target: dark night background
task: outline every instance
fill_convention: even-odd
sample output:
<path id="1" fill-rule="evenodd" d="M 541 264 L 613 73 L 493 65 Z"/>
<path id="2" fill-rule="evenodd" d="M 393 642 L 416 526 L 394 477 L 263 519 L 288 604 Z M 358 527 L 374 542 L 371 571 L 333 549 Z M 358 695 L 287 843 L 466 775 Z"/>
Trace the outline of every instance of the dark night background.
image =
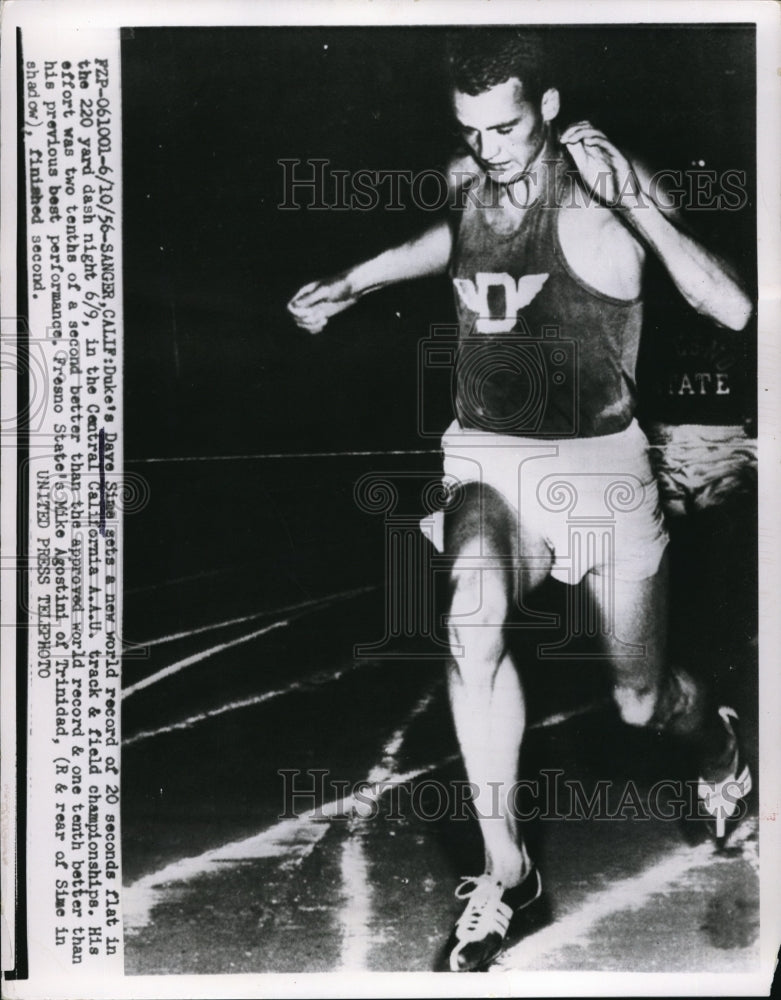
<path id="1" fill-rule="evenodd" d="M 357 511 L 351 492 L 358 476 L 375 469 L 437 472 L 436 456 L 215 461 L 213 457 L 365 450 L 435 448 L 438 441 L 417 436 L 417 347 L 432 323 L 453 321 L 450 285 L 445 277 L 409 283 L 369 296 L 314 338 L 294 328 L 284 306 L 300 285 L 368 257 L 430 224 L 431 215 L 410 205 L 403 210 L 282 212 L 282 158 L 328 158 L 332 169 L 417 170 L 443 166 L 456 147 L 441 70 L 442 28 L 127 28 L 123 33 L 125 392 L 126 468 L 149 478 L 151 500 L 146 510 L 126 518 L 126 636 L 142 639 L 150 616 L 181 626 L 230 592 L 234 607 L 274 606 L 382 578 L 382 520 Z M 755 283 L 754 163 L 754 26 L 657 26 L 550 28 L 559 46 L 563 123 L 587 117 L 620 146 L 658 169 L 689 170 L 701 159 L 709 170 L 746 170 L 748 202 L 739 212 L 691 212 L 691 224 L 709 246 L 728 255 L 752 289 Z M 650 265 L 640 383 L 641 413 L 677 422 L 742 423 L 755 411 L 754 335 L 721 333 L 686 307 L 668 279 Z M 726 346 L 732 391 L 728 397 L 670 397 L 665 383 L 671 370 L 714 370 Z M 450 421 L 450 402 L 445 393 L 426 401 L 443 429 Z M 678 342 L 694 345 L 696 363 L 682 363 L 675 353 Z M 204 456 L 210 460 L 148 465 L 142 459 Z"/>

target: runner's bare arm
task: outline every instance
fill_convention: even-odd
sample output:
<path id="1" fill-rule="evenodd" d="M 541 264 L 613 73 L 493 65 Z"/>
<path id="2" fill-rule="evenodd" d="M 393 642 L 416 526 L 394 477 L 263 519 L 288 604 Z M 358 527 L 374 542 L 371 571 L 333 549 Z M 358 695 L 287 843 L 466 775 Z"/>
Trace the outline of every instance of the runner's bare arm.
<path id="1" fill-rule="evenodd" d="M 331 317 L 348 308 L 369 292 L 409 279 L 444 273 L 450 258 L 452 243 L 451 229 L 447 222 L 443 221 L 403 244 L 390 249 L 371 259 L 332 277 L 304 285 L 288 303 L 288 309 L 297 325 L 311 333 L 319 333 Z"/>
<path id="2" fill-rule="evenodd" d="M 348 308 L 365 295 L 380 288 L 409 279 L 445 273 L 452 250 L 452 232 L 448 222 L 443 221 L 402 245 L 388 250 L 376 257 L 329 278 L 307 284 L 298 291 L 288 304 L 288 309 L 298 326 L 312 333 L 320 333 L 330 317 Z M 470 156 L 452 158 L 445 171 L 450 206 L 457 204 L 460 190 L 477 178 L 477 168 Z"/>
<path id="3" fill-rule="evenodd" d="M 673 222 L 640 182 L 634 168 L 604 134 L 585 121 L 567 128 L 561 137 L 562 143 L 567 147 L 585 183 L 610 207 L 616 211 L 635 235 L 659 257 L 679 291 L 693 308 L 722 326 L 737 331 L 745 327 L 753 311 L 752 302 L 729 265 Z"/>

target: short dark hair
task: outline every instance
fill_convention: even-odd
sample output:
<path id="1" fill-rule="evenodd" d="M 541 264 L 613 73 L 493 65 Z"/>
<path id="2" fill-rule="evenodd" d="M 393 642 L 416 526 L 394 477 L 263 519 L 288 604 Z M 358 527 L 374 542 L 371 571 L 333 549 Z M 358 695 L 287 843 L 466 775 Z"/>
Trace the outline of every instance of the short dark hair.
<path id="1" fill-rule="evenodd" d="M 550 88 L 553 70 L 550 64 L 550 53 L 540 32 L 511 27 L 501 28 L 474 26 L 451 31 L 446 38 L 446 61 L 448 73 L 452 87 L 473 97 L 515 76 L 522 82 L 526 96 L 532 101 L 539 101 L 546 89 Z"/>

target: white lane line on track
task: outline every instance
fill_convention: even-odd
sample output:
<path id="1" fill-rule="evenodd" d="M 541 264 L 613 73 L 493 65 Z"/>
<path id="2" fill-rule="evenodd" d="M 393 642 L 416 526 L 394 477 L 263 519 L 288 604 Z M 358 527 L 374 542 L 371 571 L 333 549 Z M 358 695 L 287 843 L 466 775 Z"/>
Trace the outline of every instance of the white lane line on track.
<path id="1" fill-rule="evenodd" d="M 307 609 L 315 609 L 318 605 L 326 607 L 330 604 L 379 589 L 379 585 L 371 585 L 340 592 L 265 611 L 258 612 L 182 631 L 154 639 L 136 642 L 135 646 L 151 647 L 190 637 L 207 632 L 255 620 L 261 618 Z"/>
<path id="2" fill-rule="evenodd" d="M 610 704 L 610 699 L 601 699 L 577 708 L 562 712 L 553 714 L 541 720 L 539 720 L 528 727 L 531 730 L 536 730 L 558 725 L 571 719 L 582 715 L 591 713 Z"/>
<path id="3" fill-rule="evenodd" d="M 340 921 L 342 932 L 342 941 L 338 972 L 369 971 L 369 956 L 373 940 L 371 931 L 372 909 L 372 888 L 368 863 L 363 836 L 360 831 L 353 831 L 343 842 L 341 846 L 340 871 L 344 900 L 340 908 Z"/>
<path id="4" fill-rule="evenodd" d="M 430 706 L 440 686 L 438 679 L 421 697 L 413 707 L 403 723 L 391 735 L 384 746 L 380 762 L 371 769 L 366 779 L 367 784 L 375 785 L 394 778 L 398 765 L 397 757 L 410 726 L 414 720 L 425 712 Z"/>
<path id="5" fill-rule="evenodd" d="M 143 877 L 123 890 L 123 912 L 126 931 L 138 931 L 148 924 L 154 907 L 163 899 L 164 890 L 172 883 L 186 882 L 219 869 L 219 863 L 244 861 L 272 857 L 285 857 L 285 865 L 292 865 L 307 857 L 329 829 L 328 820 L 353 814 L 359 803 L 353 794 L 333 800 L 298 816 L 284 819 L 253 836 L 209 850 L 198 856 L 174 862 L 157 871 Z M 382 763 L 371 769 L 373 789 L 361 788 L 362 807 L 373 796 L 378 799 L 386 789 L 389 780 L 402 784 L 441 766 L 442 762 L 399 775 L 394 774 L 395 758 L 408 725 L 427 708 L 435 694 L 437 685 L 433 685 L 417 702 L 402 726 L 395 730 L 383 747 Z"/>
<path id="6" fill-rule="evenodd" d="M 292 618 L 272 623 L 248 634 L 208 648 L 174 663 L 146 677 L 124 689 L 122 693 L 123 700 L 167 677 L 171 676 L 185 668 L 200 662 L 214 655 L 252 640 L 279 628 L 289 625 Z"/>
<path id="7" fill-rule="evenodd" d="M 306 612 L 314 609 L 306 603 L 299 613 L 290 618 L 277 621 L 232 640 L 207 648 L 180 660 L 146 677 L 124 689 L 121 696 L 124 699 L 149 686 L 209 657 L 259 637 L 281 627 L 285 627 L 292 622 L 304 617 Z M 350 591 L 328 596 L 317 603 L 322 608 L 326 608 L 331 604 L 355 595 L 358 591 Z"/>
<path id="8" fill-rule="evenodd" d="M 182 883 L 219 870 L 221 862 L 238 862 L 271 857 L 286 857 L 286 864 L 293 865 L 308 856 L 329 829 L 329 820 L 362 811 L 391 787 L 405 784 L 421 776 L 442 769 L 461 758 L 455 753 L 429 765 L 400 774 L 395 772 L 395 758 L 410 722 L 424 711 L 437 692 L 438 683 L 425 693 L 413 708 L 405 723 L 393 732 L 383 748 L 382 762 L 371 769 L 367 782 L 372 788 L 362 788 L 360 802 L 352 795 L 331 801 L 298 816 L 283 820 L 252 836 L 205 852 L 198 856 L 173 862 L 156 872 L 143 876 L 123 890 L 123 911 L 126 931 L 139 931 L 149 923 L 153 908 L 164 899 L 164 890 L 172 883 Z M 595 703 L 590 706 L 540 720 L 528 728 L 535 730 L 554 724 L 551 719 L 561 722 L 599 707 L 601 703 Z"/>
<path id="9" fill-rule="evenodd" d="M 130 588 L 123 588 L 123 596 L 148 592 L 162 589 L 182 583 L 208 578 L 227 575 L 235 572 L 234 566 L 210 571 L 201 571 L 195 574 L 191 574 L 177 577 L 154 584 L 146 584 L 141 586 Z"/>
<path id="10" fill-rule="evenodd" d="M 186 730 L 204 721 L 232 711 L 262 704 L 267 701 L 299 691 L 306 691 L 340 679 L 347 674 L 364 665 L 364 662 L 354 661 L 349 666 L 326 674 L 320 673 L 299 681 L 292 682 L 284 688 L 268 691 L 242 699 L 225 703 L 224 705 L 195 714 L 177 722 L 166 725 L 153 730 L 144 730 L 122 740 L 123 749 L 144 740 L 174 732 Z"/>
<path id="11" fill-rule="evenodd" d="M 653 896 L 670 890 L 695 868 L 712 865 L 730 859 L 715 853 L 711 842 L 693 846 L 678 847 L 638 874 L 614 881 L 604 889 L 591 895 L 581 906 L 521 941 L 501 955 L 494 964 L 493 968 L 534 970 L 539 967 L 540 960 L 566 947 L 587 945 L 590 937 L 601 920 L 616 913 L 638 909 L 647 903 Z M 754 852 L 753 845 L 743 842 L 743 852 L 749 860 Z M 747 834 L 751 829 L 751 824 L 747 824 Z M 732 841 L 739 835 L 737 830 Z"/>
<path id="12" fill-rule="evenodd" d="M 342 843 L 341 856 L 341 873 L 344 901 L 340 909 L 340 919 L 342 934 L 339 969 L 346 972 L 370 971 L 369 956 L 375 938 L 371 928 L 373 912 L 372 907 L 373 894 L 365 848 L 363 824 L 356 824 Z M 365 782 L 370 788 L 369 796 L 375 804 L 390 786 L 404 784 L 406 779 L 397 773 L 399 753 L 412 723 L 429 708 L 441 684 L 438 678 L 417 701 L 401 724 L 385 742 L 379 762 L 370 770 Z"/>
<path id="13" fill-rule="evenodd" d="M 123 890 L 123 911 L 126 931 L 138 931 L 149 923 L 152 909 L 163 899 L 164 890 L 173 883 L 180 883 L 221 870 L 224 862 L 237 863 L 265 858 L 285 857 L 287 865 L 293 865 L 308 855 L 329 829 L 328 820 L 350 815 L 358 808 L 364 809 L 370 797 L 368 791 L 362 789 L 360 802 L 353 794 L 326 803 L 321 807 L 289 819 L 285 819 L 250 837 L 209 850 L 197 856 L 173 862 L 158 871 L 142 877 Z M 441 761 L 395 777 L 394 782 L 402 784 L 440 767 L 447 761 Z M 383 789 L 377 789 L 378 798 Z"/>
<path id="14" fill-rule="evenodd" d="M 150 730 L 144 730 L 122 740 L 122 746 L 127 747 L 144 740 L 177 731 L 186 730 L 199 723 L 231 711 L 261 704 L 272 699 L 341 679 L 345 674 L 365 665 L 377 664 L 372 660 L 353 661 L 349 668 L 341 669 L 326 675 L 318 675 L 302 680 L 293 682 L 284 688 L 269 691 L 235 701 L 228 702 L 219 707 L 195 714 L 177 722 Z M 162 670 L 123 690 L 123 698 L 148 685 L 202 659 L 202 654 L 197 654 Z M 208 655 L 221 650 L 256 637 L 281 625 L 286 625 L 302 616 L 295 617 L 273 625 L 263 630 L 211 649 Z M 403 727 L 396 735 L 399 745 L 403 736 Z M 393 755 L 399 751 L 396 745 L 388 754 Z"/>
<path id="15" fill-rule="evenodd" d="M 273 453 L 246 455 L 186 456 L 170 457 L 160 457 L 125 459 L 125 464 L 156 464 L 215 461 L 236 461 L 278 459 L 355 457 L 365 457 L 379 455 L 441 455 L 441 449 L 437 448 L 427 449 L 362 450 L 302 453 Z"/>

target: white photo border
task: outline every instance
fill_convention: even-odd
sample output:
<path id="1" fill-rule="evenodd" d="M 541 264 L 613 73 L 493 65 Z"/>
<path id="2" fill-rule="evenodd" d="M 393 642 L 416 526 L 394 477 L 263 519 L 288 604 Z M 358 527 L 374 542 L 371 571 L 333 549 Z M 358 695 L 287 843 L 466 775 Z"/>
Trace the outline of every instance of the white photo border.
<path id="1" fill-rule="evenodd" d="M 533 995 L 537 996 L 692 995 L 767 995 L 781 934 L 777 887 L 781 880 L 779 837 L 781 806 L 781 701 L 777 667 L 781 654 L 777 601 L 781 588 L 781 537 L 777 514 L 781 483 L 779 436 L 781 429 L 781 357 L 777 337 L 781 324 L 781 189 L 778 151 L 781 147 L 781 79 L 778 68 L 781 9 L 773 0 L 716 3 L 697 0 L 652 5 L 634 0 L 592 0 L 588 3 L 562 0 L 477 3 L 471 0 L 331 1 L 308 0 L 287 4 L 249 0 L 103 3 L 72 0 L 6 0 L 2 13 L 2 232 L 0 239 L 2 282 L 0 317 L 16 317 L 16 214 L 15 155 L 17 138 L 15 29 L 56 33 L 61 26 L 111 30 L 126 26 L 265 25 L 413 25 L 523 22 L 572 24 L 630 23 L 755 23 L 757 27 L 757 137 L 758 329 L 760 761 L 761 973 L 704 975 L 596 973 L 489 973 L 478 977 L 406 973 L 201 976 L 127 976 L 112 982 L 50 979 L 45 969 L 32 969 L 28 980 L 7 981 L 2 985 L 9 998 L 109 997 L 426 996 Z M 2 889 L 5 901 L 13 898 L 14 871 L 11 847 L 15 822 L 15 651 L 14 628 L 16 568 L 4 553 L 15 552 L 16 461 L 13 448 L 2 449 L 2 607 L 0 696 L 2 700 L 2 789 L 4 860 Z M 14 380 L 3 378 L 2 421 L 11 423 L 17 411 Z M 14 934 L 7 908 L 2 923 L 3 967 L 8 970 Z"/>

